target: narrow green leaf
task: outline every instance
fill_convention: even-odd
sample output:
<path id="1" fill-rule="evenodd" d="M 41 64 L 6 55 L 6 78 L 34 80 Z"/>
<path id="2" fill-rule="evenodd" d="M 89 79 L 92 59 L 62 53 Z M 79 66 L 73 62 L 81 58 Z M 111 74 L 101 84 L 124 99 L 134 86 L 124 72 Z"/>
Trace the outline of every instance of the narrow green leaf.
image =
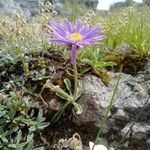
<path id="1" fill-rule="evenodd" d="M 16 142 L 19 144 L 21 140 L 22 134 L 22 133 L 20 129 L 16 138 Z"/>
<path id="2" fill-rule="evenodd" d="M 87 72 L 91 69 L 91 67 L 87 67 L 83 69 L 80 71 L 80 75 L 81 73 L 82 75 Z"/>
<path id="3" fill-rule="evenodd" d="M 69 96 L 65 91 L 61 92 L 63 91 L 59 91 L 55 93 L 57 94 L 56 95 L 61 98 L 68 101 L 71 101 L 71 96 Z"/>
<path id="4" fill-rule="evenodd" d="M 0 135 L 0 139 L 4 142 L 7 143 L 8 141 L 6 138 L 7 133 L 6 132 Z"/>
<path id="5" fill-rule="evenodd" d="M 33 134 L 29 134 L 27 137 L 27 143 L 28 143 L 33 140 Z"/>
<path id="6" fill-rule="evenodd" d="M 78 84 L 76 97 L 75 100 L 78 100 L 81 96 L 83 94 L 84 88 L 83 82 L 80 80 L 78 80 Z"/>
<path id="7" fill-rule="evenodd" d="M 86 58 L 82 59 L 82 62 L 92 66 L 93 64 L 93 63 L 90 59 Z"/>
<path id="8" fill-rule="evenodd" d="M 101 68 L 110 66 L 112 67 L 117 64 L 113 62 L 100 62 L 94 66 L 97 68 Z"/>
<path id="9" fill-rule="evenodd" d="M 69 102 L 65 103 L 65 104 L 53 117 L 51 121 L 53 123 L 57 122 L 60 118 L 63 113 L 68 105 L 69 105 Z"/>
<path id="10" fill-rule="evenodd" d="M 72 95 L 72 91 L 71 86 L 72 88 L 70 80 L 66 78 L 65 80 L 64 78 L 64 82 L 68 91 L 69 91 L 69 94 Z"/>

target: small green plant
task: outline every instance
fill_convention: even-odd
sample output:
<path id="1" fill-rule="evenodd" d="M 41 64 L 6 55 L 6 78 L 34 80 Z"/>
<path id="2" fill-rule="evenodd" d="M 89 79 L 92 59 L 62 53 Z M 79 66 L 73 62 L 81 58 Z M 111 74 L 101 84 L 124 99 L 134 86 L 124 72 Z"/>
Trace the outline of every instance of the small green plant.
<path id="1" fill-rule="evenodd" d="M 149 55 L 150 51 L 150 44 L 149 36 L 150 33 L 148 32 L 150 27 L 149 25 L 150 21 L 148 15 L 149 10 L 147 8 L 145 12 L 145 7 L 136 8 L 130 7 L 115 11 L 109 14 L 105 17 L 99 17 L 97 14 L 93 19 L 93 24 L 97 24 L 102 26 L 104 34 L 108 37 L 107 38 L 103 43 L 103 47 L 104 46 L 110 51 L 111 51 L 119 47 L 120 45 L 125 44 L 129 46 L 135 53 L 136 54 L 143 56 L 144 55 Z"/>
<path id="2" fill-rule="evenodd" d="M 31 134 L 28 134 L 26 140 L 27 141 L 22 142 L 23 139 L 22 138 L 23 136 L 21 131 L 20 129 L 15 139 L 11 139 L 11 141 L 9 145 L 8 146 L 9 149 L 16 150 L 44 150 L 44 147 L 40 147 L 36 148 L 34 147 L 34 143 L 33 136 L 35 135 Z"/>
<path id="3" fill-rule="evenodd" d="M 27 147 L 33 143 L 32 139 L 33 141 L 33 134 L 27 136 L 27 138 L 26 142 L 22 142 L 22 133 L 20 129 L 15 139 L 13 140 L 11 140 L 11 144 L 8 145 L 8 147 L 14 150 L 24 150 L 26 145 L 27 149 L 28 148 L 30 147 Z M 30 148 L 31 150 L 31 147 Z"/>
<path id="4" fill-rule="evenodd" d="M 65 105 L 64 105 L 63 109 L 61 109 L 58 113 L 54 114 L 56 115 L 54 116 L 52 121 L 55 122 L 58 120 L 61 114 L 68 105 L 73 105 L 73 111 L 78 115 L 82 113 L 82 107 L 76 102 L 80 97 L 82 94 L 84 90 L 83 84 L 82 82 L 78 80 L 78 84 L 76 93 L 75 98 L 72 92 L 72 87 L 71 83 L 69 79 L 64 79 L 64 82 L 66 86 L 67 92 L 61 88 L 57 85 L 56 86 L 49 82 L 51 81 L 47 80 L 46 84 L 43 87 L 43 89 L 47 88 L 51 90 L 52 92 L 56 93 L 57 96 L 66 101 Z"/>
<path id="5" fill-rule="evenodd" d="M 29 133 L 32 133 L 38 130 L 41 130 L 48 126 L 50 124 L 48 122 L 44 122 L 45 120 L 44 116 L 43 118 L 43 113 L 42 109 L 40 109 L 37 117 L 34 117 L 34 111 L 31 112 L 30 116 L 28 116 L 22 120 L 24 124 L 25 123 L 29 128 Z"/>
<path id="6" fill-rule="evenodd" d="M 101 71 L 106 67 L 111 66 L 112 68 L 115 64 L 116 63 L 109 61 L 111 62 L 106 62 L 104 61 L 102 55 L 103 57 L 102 51 L 101 53 L 100 49 L 92 50 L 94 49 L 90 49 L 84 53 L 82 57 L 81 55 L 81 58 L 80 58 L 82 62 L 90 66 L 91 67 L 89 67 L 85 70 L 88 71 L 88 69 L 91 69 L 95 71 L 96 72 Z"/>
<path id="7" fill-rule="evenodd" d="M 132 7 L 128 8 L 115 12 L 114 12 L 110 14 L 105 18 L 96 18 L 95 16 L 95 22 L 99 22 L 104 29 L 104 33 L 107 37 L 108 38 L 104 41 L 104 45 L 108 48 L 106 49 L 113 50 L 118 46 L 121 45 L 124 41 L 124 37 L 126 37 L 126 35 L 124 33 L 125 31 L 130 29 L 130 25 L 129 28 L 127 25 L 129 21 L 129 19 L 132 15 L 133 13 L 134 15 L 134 8 L 130 8 Z M 101 20 L 98 20 L 99 19 Z"/>
<path id="8" fill-rule="evenodd" d="M 148 37 L 150 36 L 149 32 L 146 31 L 150 29 L 149 23 L 145 21 L 145 16 L 144 12 L 141 11 L 139 14 L 136 10 L 136 13 L 131 15 L 127 24 L 127 28 L 124 33 L 124 39 L 125 43 L 127 43 L 137 54 L 141 55 L 141 56 L 145 54 L 149 54 L 150 50 L 150 43 L 149 45 L 150 39 Z"/>
<path id="9" fill-rule="evenodd" d="M 3 93 L 0 93 L 1 96 L 0 103 L 0 148 L 6 150 L 4 149 L 21 150 L 28 150 L 26 149 L 32 150 L 35 148 L 34 141 L 33 142 L 34 133 L 38 131 L 39 130 L 43 129 L 49 125 L 49 123 L 43 122 L 46 120 L 44 119 L 42 110 L 39 110 L 38 116 L 36 117 L 34 112 L 33 110 L 31 114 L 29 114 L 29 110 L 31 106 L 31 101 L 30 97 L 26 97 L 24 96 L 19 92 L 10 92 L 9 96 Z M 26 127 L 28 131 L 24 131 Z"/>

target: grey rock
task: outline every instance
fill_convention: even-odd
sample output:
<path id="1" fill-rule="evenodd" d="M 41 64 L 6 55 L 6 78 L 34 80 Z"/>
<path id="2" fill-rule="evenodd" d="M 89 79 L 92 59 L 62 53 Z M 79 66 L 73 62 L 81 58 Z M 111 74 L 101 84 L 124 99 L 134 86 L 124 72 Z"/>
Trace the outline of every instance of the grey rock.
<path id="1" fill-rule="evenodd" d="M 56 2 L 52 5 L 54 5 L 54 9 L 58 14 L 62 14 L 63 13 L 64 15 L 65 11 L 63 4 L 60 2 Z"/>
<path id="2" fill-rule="evenodd" d="M 110 89 L 105 86 L 100 79 L 94 76 L 88 76 L 83 79 L 83 80 L 85 88 L 85 92 L 84 94 L 78 102 L 83 108 L 83 113 L 79 116 L 77 116 L 74 120 L 78 125 L 83 124 L 90 123 L 88 122 L 94 123 L 97 127 L 99 124 L 99 122 L 102 117 L 105 113 L 105 111 L 109 104 L 109 98 L 111 97 L 111 93 Z"/>
<path id="3" fill-rule="evenodd" d="M 138 78 L 142 80 L 143 80 L 148 83 L 148 84 L 150 87 L 150 59 L 148 59 L 146 65 L 145 65 L 143 70 L 138 73 Z M 149 87 L 147 88 L 150 89 Z M 150 95 L 150 90 L 149 93 Z"/>
<path id="4" fill-rule="evenodd" d="M 0 10 L 6 14 L 11 15 L 15 10 L 19 12 L 20 13 L 24 14 L 25 16 L 30 17 L 35 14 L 37 14 L 39 11 L 38 5 L 38 1 L 36 0 L 1 0 L 0 3 Z"/>
<path id="5" fill-rule="evenodd" d="M 150 78 L 150 59 L 148 59 L 146 64 L 144 68 L 144 73 L 145 75 L 149 75 Z"/>
<path id="6" fill-rule="evenodd" d="M 127 111 L 129 116 L 134 112 L 142 107 L 149 96 L 149 95 L 146 88 L 144 87 L 148 84 L 142 82 L 135 77 L 126 74 L 122 74 L 121 76 L 121 80 L 119 85 L 117 95 L 115 100 L 113 104 L 113 108 L 119 109 L 123 109 L 123 110 Z M 113 90 L 113 88 L 116 82 L 118 75 L 119 74 L 110 73 L 111 81 L 111 82 L 109 87 Z"/>
<path id="7" fill-rule="evenodd" d="M 31 16 L 36 14 L 39 13 L 38 2 L 37 0 L 13 0 L 17 3 L 15 4 L 19 4 L 23 11 L 26 12 L 30 13 Z"/>
<path id="8" fill-rule="evenodd" d="M 147 140 L 150 132 L 150 124 L 144 123 L 141 122 L 141 123 L 136 122 L 132 128 L 132 130 L 130 132 L 131 137 L 129 138 L 133 137 L 132 138 L 137 139 L 140 140 L 138 139 L 143 139 Z M 129 123 L 121 130 L 121 132 L 122 136 L 126 136 L 125 135 L 130 128 L 133 123 L 133 122 Z"/>
<path id="9" fill-rule="evenodd" d="M 98 0 L 83 0 L 83 1 L 87 7 L 96 8 L 96 7 L 98 4 Z"/>
<path id="10" fill-rule="evenodd" d="M 150 144 L 150 138 L 148 138 L 146 142 L 146 143 Z"/>
<path id="11" fill-rule="evenodd" d="M 104 116 L 106 110 L 109 104 L 114 88 L 117 79 L 119 74 L 117 73 L 110 73 L 111 81 L 109 87 L 105 86 L 99 78 L 91 75 L 90 76 L 86 76 L 83 80 L 85 88 L 85 92 L 84 94 L 78 102 L 82 106 L 84 111 L 81 115 L 77 117 L 77 122 L 81 124 L 83 123 L 92 122 L 96 122 L 98 123 L 102 116 Z M 113 116 L 116 120 L 117 119 L 128 121 L 130 117 L 130 119 L 134 119 L 137 112 L 141 109 L 148 98 L 150 96 L 149 95 L 147 91 L 149 90 L 145 89 L 145 84 L 139 81 L 134 77 L 130 75 L 121 74 L 121 80 L 118 88 L 117 95 L 114 102 L 112 106 L 113 113 L 112 118 Z M 149 108 L 150 101 L 149 101 L 143 113 L 145 116 L 150 117 L 150 113 L 146 110 Z M 111 115 L 110 113 L 109 116 Z"/>
<path id="12" fill-rule="evenodd" d="M 0 3 L 0 11 L 2 12 L 6 12 L 4 13 L 9 14 L 16 10 L 22 12 L 22 9 L 18 3 L 17 3 L 13 0 L 1 0 Z"/>
<path id="13" fill-rule="evenodd" d="M 128 120 L 129 118 L 128 114 L 122 109 L 118 109 L 114 115 L 112 117 L 116 119 L 123 120 Z"/>
<path id="14" fill-rule="evenodd" d="M 130 140 L 126 140 L 122 145 L 121 149 L 132 145 L 132 139 L 134 145 L 136 140 L 138 146 L 138 140 L 142 140 L 142 143 L 146 143 L 150 134 L 150 99 L 148 102 L 150 87 L 150 82 L 143 77 L 148 73 L 143 72 L 134 77 L 131 75 L 122 73 L 118 88 L 112 107 L 111 112 L 109 113 L 107 121 L 104 128 L 103 135 L 109 139 L 113 141 L 117 141 L 127 133 L 132 122 L 136 119 L 137 115 L 142 108 L 143 110 L 141 116 L 135 124 L 132 129 L 127 136 Z M 85 92 L 77 102 L 82 106 L 83 110 L 83 114 L 78 116 L 74 117 L 73 122 L 78 125 L 83 126 L 88 130 L 90 126 L 97 129 L 109 105 L 109 102 L 112 96 L 119 74 L 120 73 L 116 73 L 111 72 L 109 73 L 111 80 L 109 86 L 105 86 L 101 80 L 101 79 L 92 75 L 89 75 L 83 78 L 83 82 L 85 87 Z M 144 110 L 143 108 L 144 105 Z"/>

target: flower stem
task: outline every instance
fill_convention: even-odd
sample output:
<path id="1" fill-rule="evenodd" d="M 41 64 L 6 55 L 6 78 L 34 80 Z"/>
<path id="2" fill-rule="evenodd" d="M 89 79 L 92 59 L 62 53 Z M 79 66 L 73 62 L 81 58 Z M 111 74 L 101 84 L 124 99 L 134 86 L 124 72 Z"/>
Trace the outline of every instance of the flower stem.
<path id="1" fill-rule="evenodd" d="M 77 89 L 77 85 L 78 77 L 77 68 L 77 64 L 75 64 L 77 63 L 73 64 L 74 74 L 74 101 L 76 100 L 75 97 L 76 99 Z"/>

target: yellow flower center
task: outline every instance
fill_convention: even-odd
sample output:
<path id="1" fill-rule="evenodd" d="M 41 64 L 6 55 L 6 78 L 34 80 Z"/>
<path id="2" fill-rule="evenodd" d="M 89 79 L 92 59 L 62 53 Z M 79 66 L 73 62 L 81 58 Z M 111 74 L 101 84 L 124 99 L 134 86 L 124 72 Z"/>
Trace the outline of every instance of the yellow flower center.
<path id="1" fill-rule="evenodd" d="M 76 41 L 80 41 L 82 39 L 82 35 L 78 32 L 77 33 L 73 33 L 69 35 L 69 38 Z"/>

